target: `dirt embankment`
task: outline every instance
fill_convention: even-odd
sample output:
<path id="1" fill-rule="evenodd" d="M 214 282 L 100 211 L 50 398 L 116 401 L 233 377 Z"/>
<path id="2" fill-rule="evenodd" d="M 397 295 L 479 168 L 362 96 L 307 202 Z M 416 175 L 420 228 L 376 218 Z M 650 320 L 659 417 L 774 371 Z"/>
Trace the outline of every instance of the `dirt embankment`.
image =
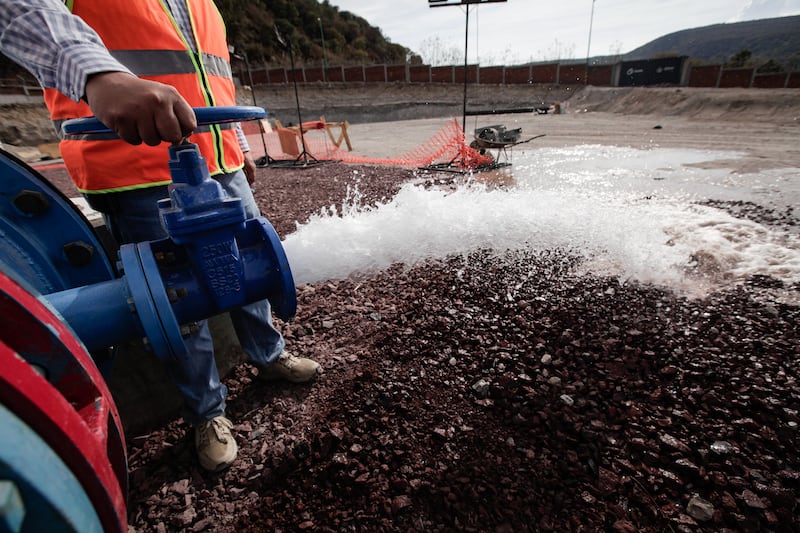
<path id="1" fill-rule="evenodd" d="M 10 145 L 19 147 L 28 146 L 36 146 L 43 143 L 57 142 L 56 133 L 44 104 L 20 103 L 0 105 L 0 115 L 2 119 L 0 123 L 0 145 Z"/>
<path id="2" fill-rule="evenodd" d="M 473 110 L 526 108 L 559 103 L 563 113 L 590 112 L 594 111 L 624 114 L 654 114 L 718 120 L 757 121 L 774 121 L 778 123 L 797 123 L 800 119 L 800 90 L 757 89 L 644 88 L 573 87 L 538 85 L 515 86 L 471 85 L 467 87 L 467 108 Z M 463 113 L 464 94 L 463 86 L 456 84 L 382 84 L 354 86 L 311 84 L 298 87 L 301 115 L 304 120 L 323 116 L 332 121 L 347 120 L 352 124 L 456 116 Z M 43 105 L 26 103 L 0 104 L 0 143 L 15 146 L 36 146 L 40 144 L 56 142 L 56 135 Z M 297 122 L 297 105 L 293 86 L 257 87 L 254 101 L 285 124 Z M 239 90 L 239 104 L 253 105 L 253 94 L 247 87 Z"/>
<path id="3" fill-rule="evenodd" d="M 632 88 L 534 85 L 518 86 L 470 85 L 467 89 L 467 109 L 471 110 L 528 108 L 544 104 L 559 104 L 563 113 L 594 111 L 627 114 L 653 114 L 682 116 L 696 118 L 795 122 L 800 120 L 800 90 L 732 89 L 711 89 L 682 87 L 660 88 Z M 464 95 L 463 86 L 424 84 L 414 85 L 382 84 L 362 87 L 304 86 L 299 89 L 301 112 L 308 117 L 324 115 L 330 120 L 347 120 L 353 123 L 419 119 L 462 115 Z M 283 121 L 296 121 L 296 104 L 291 87 L 269 87 L 256 89 L 256 101 Z M 240 93 L 242 103 L 252 104 L 252 94 L 245 90 Z"/>
<path id="4" fill-rule="evenodd" d="M 794 89 L 777 90 L 755 89 L 724 89 L 680 88 L 624 88 L 590 87 L 577 92 L 568 102 L 568 111 L 607 112 L 611 113 L 645 115 L 653 114 L 715 120 L 729 119 L 737 121 L 774 121 L 780 123 L 797 123 L 800 119 L 800 90 Z"/>

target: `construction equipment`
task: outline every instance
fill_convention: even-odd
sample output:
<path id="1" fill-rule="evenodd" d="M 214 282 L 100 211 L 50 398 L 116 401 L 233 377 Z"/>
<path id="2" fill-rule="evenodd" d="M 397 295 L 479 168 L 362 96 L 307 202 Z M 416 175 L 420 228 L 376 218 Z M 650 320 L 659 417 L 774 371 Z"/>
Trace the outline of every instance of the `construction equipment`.
<path id="1" fill-rule="evenodd" d="M 509 130 L 503 125 L 493 125 L 478 128 L 474 130 L 474 140 L 470 143 L 470 147 L 478 151 L 482 155 L 486 155 L 488 150 L 496 150 L 496 156 L 492 156 L 494 159 L 493 167 L 508 166 L 508 149 L 520 144 L 526 143 L 537 138 L 543 137 L 544 133 L 524 140 L 519 140 L 523 128 L 517 128 Z M 504 160 L 500 161 L 502 155 Z"/>

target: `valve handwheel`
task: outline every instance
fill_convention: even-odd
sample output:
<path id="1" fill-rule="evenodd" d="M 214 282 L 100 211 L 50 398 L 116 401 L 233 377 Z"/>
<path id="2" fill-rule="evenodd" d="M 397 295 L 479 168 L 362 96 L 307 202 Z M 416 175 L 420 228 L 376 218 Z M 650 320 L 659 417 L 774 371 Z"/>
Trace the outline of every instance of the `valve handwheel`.
<path id="1" fill-rule="evenodd" d="M 263 108 L 254 106 L 222 106 L 218 107 L 207 107 L 193 108 L 197 119 L 198 126 L 255 120 L 266 118 L 267 114 Z M 66 120 L 62 125 L 62 132 L 66 135 L 74 135 L 100 133 L 112 133 L 114 132 L 95 117 Z"/>

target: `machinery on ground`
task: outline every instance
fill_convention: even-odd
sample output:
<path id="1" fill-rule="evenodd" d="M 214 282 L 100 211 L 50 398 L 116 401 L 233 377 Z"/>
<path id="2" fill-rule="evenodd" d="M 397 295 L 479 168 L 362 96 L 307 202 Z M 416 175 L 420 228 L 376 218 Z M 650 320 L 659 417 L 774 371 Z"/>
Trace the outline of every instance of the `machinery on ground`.
<path id="1" fill-rule="evenodd" d="M 544 133 L 524 140 L 520 140 L 520 136 L 522 132 L 522 128 L 508 129 L 502 125 L 492 125 L 490 126 L 480 127 L 474 130 L 474 138 L 470 145 L 471 148 L 478 150 L 481 155 L 485 155 L 491 150 L 496 150 L 496 156 L 493 156 L 495 168 L 507 165 L 508 154 L 507 150 L 517 145 L 526 143 L 537 138 L 543 137 Z M 504 161 L 499 161 L 502 153 Z"/>
<path id="2" fill-rule="evenodd" d="M 91 532 L 126 532 L 127 461 L 125 441 L 119 414 L 104 379 L 114 361 L 108 348 L 139 336 L 160 359 L 185 356 L 184 338 L 196 321 L 266 298 L 278 316 L 286 320 L 295 314 L 296 300 L 294 281 L 278 235 L 265 217 L 246 219 L 240 198 L 228 198 L 218 183 L 210 178 L 205 162 L 194 143 L 169 148 L 170 197 L 158 202 L 168 239 L 123 245 L 113 265 L 91 225 L 74 205 L 39 174 L 6 152 L 0 151 L 0 447 L 0 532 L 58 531 Z M 199 125 L 265 118 L 267 112 L 254 106 L 195 109 Z M 65 134 L 109 133 L 104 126 L 93 118 L 65 122 Z"/>

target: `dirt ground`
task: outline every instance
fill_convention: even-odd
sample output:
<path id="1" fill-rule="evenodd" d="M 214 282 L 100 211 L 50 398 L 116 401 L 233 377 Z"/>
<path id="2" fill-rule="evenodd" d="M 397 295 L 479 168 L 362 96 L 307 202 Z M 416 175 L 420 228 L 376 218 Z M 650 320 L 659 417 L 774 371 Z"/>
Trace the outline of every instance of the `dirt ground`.
<path id="1" fill-rule="evenodd" d="M 453 531 L 509 532 L 526 531 L 800 531 L 800 327 L 800 308 L 759 297 L 771 289 L 800 290 L 764 276 L 700 299 L 687 299 L 660 288 L 579 273 L 580 259 L 563 250 L 496 255 L 477 249 L 467 258 L 456 257 L 353 279 L 325 281 L 298 287 L 298 316 L 279 325 L 292 352 L 319 360 L 326 372 L 310 385 L 266 385 L 256 381 L 250 365 L 240 365 L 225 379 L 230 391 L 228 410 L 240 448 L 239 460 L 221 475 L 202 472 L 195 459 L 190 429 L 178 419 L 145 435 L 129 435 L 129 531 L 337 531 L 368 532 Z M 680 89 L 658 89 L 613 95 L 588 92 L 567 102 L 565 115 L 506 115 L 499 122 L 518 121 L 526 133 L 546 133 L 540 146 L 588 143 L 676 146 L 743 151 L 746 158 L 715 163 L 738 172 L 779 167 L 800 167 L 800 91 L 719 93 L 715 101 L 705 93 L 689 91 L 697 104 L 691 111 Z M 404 182 L 417 176 L 410 169 L 332 163 L 301 170 L 260 168 L 256 185 L 258 205 L 283 237 L 323 206 L 341 203 L 358 170 L 359 189 L 367 204 L 390 199 Z M 376 156 L 401 153 L 437 128 L 440 118 L 387 123 L 354 124 L 350 131 L 356 152 Z M 794 211 L 719 201 L 714 205 L 768 225 L 798 227 Z M 460 176 L 430 177 L 427 187 L 453 186 Z M 64 173 L 53 168 L 43 174 L 69 190 Z M 646 97 L 650 104 L 628 112 Z"/>

